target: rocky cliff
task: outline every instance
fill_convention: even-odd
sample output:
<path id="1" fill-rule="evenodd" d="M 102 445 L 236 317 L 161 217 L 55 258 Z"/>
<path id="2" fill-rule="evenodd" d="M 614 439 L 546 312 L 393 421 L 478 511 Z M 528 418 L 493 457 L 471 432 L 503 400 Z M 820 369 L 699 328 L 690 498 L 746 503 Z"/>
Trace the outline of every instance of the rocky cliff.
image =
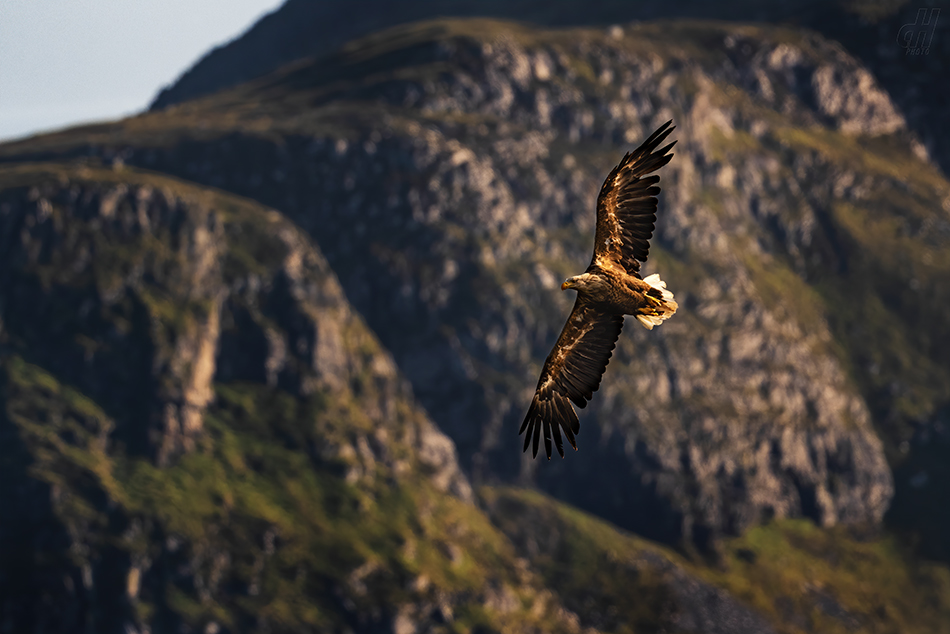
<path id="1" fill-rule="evenodd" d="M 295 628 L 391 619 L 401 601 L 368 597 L 379 564 L 365 558 L 344 517 L 357 511 L 365 540 L 410 545 L 419 526 L 400 526 L 388 512 L 393 506 L 422 504 L 432 513 L 475 513 L 470 485 L 458 468 L 452 443 L 418 410 L 392 361 L 347 304 L 331 270 L 307 238 L 273 211 L 240 199 L 161 176 L 126 170 L 116 172 L 47 164 L 2 169 L 0 176 L 0 232 L 4 265 L 2 311 L 4 478 L 0 594 L 5 625 L 20 631 L 113 631 L 155 627 Z M 336 565 L 363 570 L 359 583 L 337 588 L 330 604 L 293 611 L 294 593 L 325 586 Z M 423 611 L 440 591 L 437 580 L 405 605 Z M 307 509 L 320 501 L 340 516 L 330 525 Z M 466 557 L 492 556 L 484 545 L 465 544 Z M 454 552 L 462 546 L 443 543 L 434 546 Z M 448 566 L 448 554 L 428 553 Z"/>
<path id="2" fill-rule="evenodd" d="M 908 529 L 932 545 L 944 526 L 927 514 L 943 493 L 925 475 L 940 462 L 949 370 L 950 186 L 885 89 L 837 43 L 794 29 L 702 22 L 637 23 L 608 29 L 541 30 L 503 22 L 442 20 L 397 28 L 353 42 L 329 59 L 301 62 L 231 91 L 131 119 L 0 145 L 5 434 L 18 449 L 4 466 L 23 487 L 3 493 L 18 512 L 35 520 L 47 542 L 71 547 L 69 582 L 37 572 L 35 593 L 69 593 L 134 627 L 170 623 L 231 629 L 416 627 L 499 628 L 665 628 L 670 631 L 833 631 L 875 626 L 936 632 L 948 603 L 940 568 L 921 565 L 875 532 L 894 495 L 893 467 Z M 556 286 L 589 261 L 597 188 L 618 158 L 669 117 L 678 123 L 676 156 L 662 174 L 658 227 L 645 272 L 660 272 L 681 303 L 677 317 L 651 332 L 628 323 L 596 399 L 581 417 L 580 452 L 551 463 L 524 459 L 516 433 L 541 365 L 573 301 Z M 681 560 L 659 545 L 645 546 L 549 501 L 491 488 L 473 504 L 469 483 L 530 485 L 645 537 L 711 555 L 720 570 Z M 861 579 L 891 568 L 903 584 L 850 591 Z M 618 616 L 627 582 L 638 585 L 651 599 Z M 117 596 L 112 586 L 126 589 L 115 611 L 88 596 Z M 111 562 L 99 582 L 90 560 Z M 805 517 L 828 532 L 791 522 Z M 20 551 L 3 554 L 26 568 Z M 604 565 L 611 575 L 582 576 Z"/>
<path id="3" fill-rule="evenodd" d="M 947 183 L 935 168 L 917 156 L 901 115 L 865 71 L 835 44 L 791 31 L 698 24 L 649 25 L 582 33 L 541 32 L 485 21 L 430 23 L 361 40 L 330 62 L 304 65 L 237 92 L 131 121 L 123 126 L 130 140 L 105 141 L 120 130 L 103 131 L 70 150 L 68 138 L 46 140 L 66 147 L 45 153 L 101 154 L 242 193 L 284 210 L 321 245 L 351 301 L 391 352 L 426 410 L 458 446 L 463 463 L 478 481 L 534 479 L 546 490 L 642 533 L 672 542 L 740 530 L 764 518 L 806 515 L 823 524 L 880 521 L 892 493 L 891 476 L 869 414 L 870 402 L 891 445 L 908 440 L 907 427 L 938 409 L 948 370 L 937 354 L 948 337 L 942 309 Z M 521 462 L 513 434 L 540 364 L 562 324 L 571 299 L 554 291 L 557 281 L 582 266 L 590 250 L 593 200 L 600 180 L 623 150 L 666 117 L 680 121 L 678 154 L 664 175 L 663 206 L 648 272 L 662 271 L 682 303 L 679 319 L 653 334 L 629 327 L 581 434 L 585 450 L 561 465 Z M 852 322 L 856 305 L 883 342 L 870 351 Z M 886 232 L 896 222 L 928 248 L 911 253 Z M 171 123 L 186 120 L 203 131 L 200 138 L 175 139 Z M 619 493 L 611 483 L 620 473 L 632 484 Z M 888 339 L 912 339 L 892 350 Z"/>
<path id="4" fill-rule="evenodd" d="M 740 0 L 712 3 L 696 0 L 669 0 L 665 2 L 634 0 L 627 2 L 553 0 L 549 2 L 474 0 L 415 0 L 397 5 L 378 0 L 335 2 L 312 2 L 308 0 L 288 0 L 281 8 L 257 23 L 244 36 L 209 52 L 175 82 L 159 93 L 150 108 L 160 109 L 200 97 L 263 76 L 295 60 L 328 55 L 349 40 L 386 28 L 415 21 L 443 17 L 488 17 L 518 20 L 539 26 L 556 27 L 585 25 L 604 28 L 634 20 L 682 19 L 706 19 L 764 23 L 810 29 L 842 44 L 851 54 L 857 57 L 902 109 L 910 125 L 935 161 L 947 171 L 950 165 L 948 92 L 943 79 L 950 70 L 950 40 L 939 17 L 940 5 L 933 0 L 913 4 L 903 0 L 799 0 L 771 3 Z M 928 37 L 926 33 L 932 15 L 936 24 Z"/>

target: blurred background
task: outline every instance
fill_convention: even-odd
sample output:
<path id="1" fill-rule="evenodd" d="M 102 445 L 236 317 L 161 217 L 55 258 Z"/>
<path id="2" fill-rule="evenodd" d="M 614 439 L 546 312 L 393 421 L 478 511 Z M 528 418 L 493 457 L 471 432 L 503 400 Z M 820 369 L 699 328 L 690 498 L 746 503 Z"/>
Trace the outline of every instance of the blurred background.
<path id="1" fill-rule="evenodd" d="M 248 2 L 44 6 L 13 1 L 0 11 L 0 312 L 0 632 L 468 632 L 950 632 L 950 106 L 950 16 L 936 3 L 883 0 L 757 2 L 544 1 Z M 629 320 L 597 394 L 582 416 L 578 452 L 550 461 L 525 458 L 517 432 L 541 369 L 575 298 L 557 287 L 590 260 L 599 185 L 618 160 L 669 118 L 675 122 L 676 156 L 661 172 L 659 216 L 644 274 L 661 273 L 681 306 L 676 316 L 651 332 Z"/>

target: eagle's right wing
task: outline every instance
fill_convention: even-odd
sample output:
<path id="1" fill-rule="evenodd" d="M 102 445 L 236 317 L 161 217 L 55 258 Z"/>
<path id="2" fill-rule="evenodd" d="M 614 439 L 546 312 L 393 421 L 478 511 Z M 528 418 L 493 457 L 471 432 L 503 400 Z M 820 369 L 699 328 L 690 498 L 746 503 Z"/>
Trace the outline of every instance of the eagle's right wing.
<path id="1" fill-rule="evenodd" d="M 597 201 L 597 218 L 594 249 L 592 264 L 607 269 L 619 264 L 630 275 L 638 275 L 641 263 L 647 260 L 652 235 L 655 227 L 659 176 L 652 173 L 667 164 L 673 156 L 669 152 L 675 141 L 657 149 L 674 129 L 669 121 L 658 129 L 638 148 L 625 156 L 606 178 Z"/>
<path id="2" fill-rule="evenodd" d="M 579 420 L 570 400 L 583 409 L 598 388 L 623 325 L 623 315 L 605 313 L 582 301 L 579 297 L 553 349 L 544 363 L 536 392 L 518 434 L 525 433 L 524 451 L 533 443 L 533 457 L 537 456 L 542 430 L 548 459 L 552 454 L 552 438 L 559 454 L 564 457 L 561 429 L 576 451 L 575 436 L 579 430 Z"/>

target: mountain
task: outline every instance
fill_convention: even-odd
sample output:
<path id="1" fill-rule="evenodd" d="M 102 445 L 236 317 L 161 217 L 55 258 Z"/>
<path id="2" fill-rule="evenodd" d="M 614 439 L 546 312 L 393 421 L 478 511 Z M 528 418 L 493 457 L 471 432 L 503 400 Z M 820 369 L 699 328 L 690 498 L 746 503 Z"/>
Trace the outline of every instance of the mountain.
<path id="1" fill-rule="evenodd" d="M 83 127 L 0 146 L 0 322 L 4 505 L 27 522 L 0 525 L 4 539 L 0 610 L 20 630 L 348 631 L 692 631 L 943 631 L 950 608 L 946 560 L 946 479 L 950 330 L 950 184 L 888 93 L 859 61 L 833 41 L 796 28 L 676 20 L 556 31 L 494 20 L 435 20 L 374 33 L 321 60 L 303 60 L 233 89 L 114 123 Z M 676 154 L 662 174 L 658 227 L 645 273 L 660 272 L 682 306 L 676 317 L 651 333 L 629 322 L 594 402 L 582 415 L 579 452 L 554 462 L 524 458 L 516 433 L 541 366 L 574 299 L 556 290 L 559 280 L 582 269 L 590 255 L 596 193 L 607 170 L 659 123 L 673 118 Z"/>
<path id="2" fill-rule="evenodd" d="M 713 3 L 691 0 L 669 0 L 665 2 L 596 0 L 581 2 L 558 0 L 540 3 L 529 0 L 416 0 L 394 4 L 378 0 L 333 1 L 289 0 L 277 10 L 257 23 L 245 35 L 208 53 L 174 83 L 161 91 L 151 105 L 153 111 L 202 96 L 263 76 L 291 62 L 305 58 L 318 58 L 331 54 L 349 40 L 386 28 L 421 20 L 445 17 L 495 17 L 550 27 L 580 26 L 605 27 L 637 20 L 702 19 L 765 23 L 815 31 L 828 38 L 839 42 L 867 68 L 901 108 L 910 127 L 945 173 L 950 170 L 950 118 L 950 96 L 942 81 L 950 71 L 950 40 L 939 20 L 940 4 L 931 0 L 913 5 L 903 0 L 788 0 L 770 3 L 741 0 Z M 910 48 L 900 35 L 909 36 L 927 48 Z M 934 26 L 929 32 L 925 25 L 932 16 Z"/>
<path id="3" fill-rule="evenodd" d="M 655 19 L 674 16 L 696 18 L 743 19 L 761 22 L 798 19 L 828 12 L 825 4 L 811 1 L 776 3 L 768 6 L 753 2 L 737 2 L 712 6 L 707 3 L 689 1 L 659 4 L 639 1 L 621 3 L 599 1 L 581 3 L 558 0 L 546 3 L 522 1 L 416 0 L 395 5 L 378 0 L 359 0 L 355 2 L 288 0 L 279 8 L 256 23 L 243 36 L 210 51 L 173 84 L 163 89 L 156 97 L 151 108 L 160 109 L 228 88 L 265 75 L 289 63 L 308 57 L 323 57 L 336 51 L 349 41 L 389 27 L 440 17 L 484 17 L 505 18 L 549 26 L 603 26 L 639 19 Z"/>

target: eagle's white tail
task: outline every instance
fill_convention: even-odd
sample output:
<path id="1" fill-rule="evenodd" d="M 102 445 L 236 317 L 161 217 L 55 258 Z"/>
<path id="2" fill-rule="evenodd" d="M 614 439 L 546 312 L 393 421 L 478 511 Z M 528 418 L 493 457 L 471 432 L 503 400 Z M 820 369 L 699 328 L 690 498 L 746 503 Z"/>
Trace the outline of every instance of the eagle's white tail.
<path id="1" fill-rule="evenodd" d="M 655 293 L 650 293 L 646 295 L 647 299 L 653 304 L 651 307 L 642 309 L 647 313 L 636 314 L 636 317 L 646 328 L 652 330 L 654 326 L 658 325 L 670 317 L 676 312 L 678 305 L 674 300 L 673 293 L 666 289 L 666 282 L 660 279 L 659 274 L 653 274 L 642 280 L 653 288 L 659 291 L 659 297 L 654 297 Z"/>

